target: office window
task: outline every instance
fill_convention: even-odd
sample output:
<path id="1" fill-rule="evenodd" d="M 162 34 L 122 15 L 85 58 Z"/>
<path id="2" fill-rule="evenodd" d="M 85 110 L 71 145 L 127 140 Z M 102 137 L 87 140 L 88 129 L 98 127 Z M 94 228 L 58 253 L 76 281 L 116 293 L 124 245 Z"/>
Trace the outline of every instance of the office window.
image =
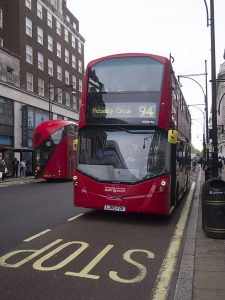
<path id="1" fill-rule="evenodd" d="M 53 52 L 53 39 L 49 34 L 48 36 L 48 50 L 52 52 Z"/>
<path id="2" fill-rule="evenodd" d="M 76 41 L 75 36 L 72 35 L 72 46 L 75 50 L 76 46 Z"/>
<path id="3" fill-rule="evenodd" d="M 26 34 L 31 37 L 32 37 L 32 21 L 28 18 L 26 16 Z"/>
<path id="4" fill-rule="evenodd" d="M 3 28 L 3 12 L 1 8 L 0 11 L 0 28 Z"/>
<path id="5" fill-rule="evenodd" d="M 37 27 L 37 40 L 39 44 L 43 45 L 43 29 L 39 27 Z"/>
<path id="6" fill-rule="evenodd" d="M 65 94 L 66 98 L 66 106 L 68 106 L 69 108 L 70 104 L 70 93 L 66 92 Z"/>
<path id="7" fill-rule="evenodd" d="M 73 95 L 72 98 L 72 105 L 73 109 L 77 110 L 77 97 Z"/>
<path id="8" fill-rule="evenodd" d="M 33 50 L 31 46 L 27 45 L 26 46 L 26 62 L 32 64 L 33 64 Z"/>
<path id="9" fill-rule="evenodd" d="M 64 30 L 64 38 L 67 43 L 68 41 L 69 38 L 68 37 L 68 31 L 65 27 Z"/>
<path id="10" fill-rule="evenodd" d="M 33 75 L 27 72 L 26 75 L 26 80 L 27 90 L 33 92 Z"/>
<path id="11" fill-rule="evenodd" d="M 8 66 L 7 66 L 6 70 L 7 72 L 6 77 L 8 82 L 13 82 L 14 80 L 14 78 L 13 73 L 14 69 Z"/>
<path id="12" fill-rule="evenodd" d="M 55 91 L 54 85 L 50 84 L 49 91 L 50 100 L 53 101 L 54 101 L 54 89 Z"/>
<path id="13" fill-rule="evenodd" d="M 52 14 L 49 12 L 47 12 L 47 25 L 52 28 Z"/>
<path id="14" fill-rule="evenodd" d="M 69 53 L 68 49 L 65 49 L 65 62 L 69 64 Z"/>
<path id="15" fill-rule="evenodd" d="M 25 3 L 26 7 L 30 9 L 31 11 L 31 0 L 25 0 Z"/>
<path id="16" fill-rule="evenodd" d="M 75 55 L 72 55 L 72 66 L 75 70 L 76 68 L 76 59 Z"/>
<path id="17" fill-rule="evenodd" d="M 78 63 L 78 69 L 81 74 L 82 72 L 82 61 L 79 60 Z"/>
<path id="18" fill-rule="evenodd" d="M 37 15 L 41 20 L 43 15 L 41 14 L 43 14 L 42 9 L 42 5 L 38 0 L 37 3 Z"/>
<path id="19" fill-rule="evenodd" d="M 72 75 L 72 82 L 73 88 L 75 91 L 76 87 L 76 76 L 74 75 Z"/>
<path id="20" fill-rule="evenodd" d="M 58 88 L 57 90 L 58 98 L 58 103 L 62 103 L 62 89 Z"/>
<path id="21" fill-rule="evenodd" d="M 4 45 L 4 41 L 1 37 L 0 39 L 0 47 L 1 49 Z"/>
<path id="22" fill-rule="evenodd" d="M 82 80 L 79 79 L 79 92 L 82 92 Z"/>
<path id="23" fill-rule="evenodd" d="M 43 80 L 39 78 L 38 79 L 38 93 L 40 96 L 44 96 L 44 80 Z"/>
<path id="24" fill-rule="evenodd" d="M 58 80 L 62 80 L 62 67 L 58 65 L 57 66 L 57 78 Z"/>
<path id="25" fill-rule="evenodd" d="M 80 41 L 78 41 L 78 52 L 81 53 L 82 53 L 82 45 Z"/>
<path id="26" fill-rule="evenodd" d="M 66 19 L 66 21 L 70 23 L 70 18 L 67 14 Z"/>
<path id="27" fill-rule="evenodd" d="M 57 57 L 61 58 L 61 45 L 58 41 L 57 44 Z"/>
<path id="28" fill-rule="evenodd" d="M 56 21 L 56 30 L 57 34 L 61 36 L 61 24 L 57 19 Z"/>
<path id="29" fill-rule="evenodd" d="M 53 61 L 49 59 L 48 60 L 48 75 L 53 76 Z"/>
<path id="30" fill-rule="evenodd" d="M 38 54 L 38 69 L 42 70 L 43 72 L 44 68 L 44 58 L 43 53 L 42 55 L 39 51 Z"/>
<path id="31" fill-rule="evenodd" d="M 73 28 L 76 29 L 77 29 L 76 23 L 74 21 L 73 23 Z"/>
<path id="32" fill-rule="evenodd" d="M 66 69 L 65 71 L 65 82 L 68 86 L 69 84 L 69 73 Z"/>

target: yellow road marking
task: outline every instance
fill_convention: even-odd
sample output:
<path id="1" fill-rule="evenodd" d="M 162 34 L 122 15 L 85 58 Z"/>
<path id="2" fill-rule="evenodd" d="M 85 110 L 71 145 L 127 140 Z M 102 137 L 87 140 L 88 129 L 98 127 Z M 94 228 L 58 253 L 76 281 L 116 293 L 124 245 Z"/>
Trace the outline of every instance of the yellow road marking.
<path id="1" fill-rule="evenodd" d="M 45 234 L 49 232 L 50 230 L 51 232 L 51 229 L 47 229 L 39 233 L 24 240 L 22 241 L 27 242 L 28 242 L 36 238 L 40 237 L 40 236 Z"/>
<path id="2" fill-rule="evenodd" d="M 80 214 L 79 214 L 75 216 L 68 219 L 66 220 L 68 221 L 72 221 L 78 218 L 84 214 L 82 213 Z"/>
<path id="3" fill-rule="evenodd" d="M 191 186 L 190 191 L 188 197 L 184 206 L 178 223 L 175 230 L 174 234 L 172 238 L 165 258 L 163 262 L 156 280 L 156 284 L 153 290 L 151 300 L 166 300 L 168 294 L 170 282 L 172 278 L 172 275 L 175 269 L 176 262 L 182 239 L 185 226 L 187 219 L 188 213 L 190 208 L 194 190 L 195 186 L 195 182 L 193 182 Z"/>

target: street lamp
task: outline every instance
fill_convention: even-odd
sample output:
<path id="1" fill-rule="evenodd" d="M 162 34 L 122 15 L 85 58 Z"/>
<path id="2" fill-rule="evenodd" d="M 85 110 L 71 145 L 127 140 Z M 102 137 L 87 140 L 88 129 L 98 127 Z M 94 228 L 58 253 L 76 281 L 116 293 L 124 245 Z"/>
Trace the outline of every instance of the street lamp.
<path id="1" fill-rule="evenodd" d="M 209 144 L 209 138 L 208 121 L 208 96 L 207 79 L 207 60 L 205 60 L 205 73 L 192 74 L 182 75 L 177 75 L 179 84 L 180 82 L 180 78 L 185 78 L 194 81 L 201 89 L 203 93 L 204 97 L 204 104 L 195 104 L 198 105 L 205 105 L 205 123 L 206 139 L 206 143 Z M 195 76 L 205 76 L 205 92 L 202 86 L 198 81 L 193 78 L 191 78 Z M 209 152 L 207 148 L 206 151 L 206 159 L 208 163 L 209 157 Z"/>
<path id="2" fill-rule="evenodd" d="M 73 85 L 69 85 L 57 86 L 51 86 L 51 78 L 49 75 L 48 86 L 48 92 L 49 108 L 49 120 L 51 120 L 51 103 L 55 102 L 55 99 L 65 90 L 69 88 L 71 88 L 72 90 L 72 94 L 76 94 L 77 93 L 73 90 Z M 51 89 L 60 89 L 62 90 L 55 95 L 54 96 L 53 100 L 51 102 Z"/>
<path id="3" fill-rule="evenodd" d="M 212 94 L 212 147 L 213 145 L 212 157 L 213 176 L 218 178 L 218 148 L 217 129 L 217 112 L 216 93 L 216 69 L 215 48 L 215 39 L 214 8 L 214 0 L 210 0 L 210 16 L 209 16 L 207 3 L 206 0 L 204 0 L 207 16 L 207 27 L 210 26 L 211 49 L 211 72 Z"/>
<path id="4" fill-rule="evenodd" d="M 194 107 L 199 110 L 200 110 L 203 115 L 203 157 L 205 158 L 206 149 L 205 144 L 205 127 L 206 129 L 205 123 L 206 119 L 204 111 L 197 106 L 199 104 L 194 104 L 196 105 L 188 105 L 188 107 Z M 193 119 L 191 120 L 195 120 L 197 119 Z M 207 156 L 206 159 L 207 161 Z"/>

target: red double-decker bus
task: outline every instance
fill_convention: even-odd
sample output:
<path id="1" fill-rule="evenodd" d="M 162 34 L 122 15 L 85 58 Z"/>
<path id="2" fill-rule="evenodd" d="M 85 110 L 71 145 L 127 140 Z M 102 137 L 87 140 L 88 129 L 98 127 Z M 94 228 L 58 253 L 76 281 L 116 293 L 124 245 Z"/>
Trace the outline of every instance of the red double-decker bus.
<path id="1" fill-rule="evenodd" d="M 64 120 L 50 120 L 42 123 L 37 126 L 34 133 L 32 143 L 33 141 L 35 168 L 35 178 L 42 178 L 48 180 L 57 180 L 61 179 L 66 180 L 72 180 L 72 175 L 75 169 L 76 163 L 77 132 L 77 125 L 75 122 Z"/>
<path id="2" fill-rule="evenodd" d="M 86 70 L 78 130 L 78 162 L 74 176 L 74 205 L 96 209 L 129 212 L 164 214 L 169 215 L 189 186 L 191 162 L 191 117 L 178 83 L 174 74 L 170 60 L 164 57 L 148 54 L 118 54 L 97 59 L 89 63 Z"/>

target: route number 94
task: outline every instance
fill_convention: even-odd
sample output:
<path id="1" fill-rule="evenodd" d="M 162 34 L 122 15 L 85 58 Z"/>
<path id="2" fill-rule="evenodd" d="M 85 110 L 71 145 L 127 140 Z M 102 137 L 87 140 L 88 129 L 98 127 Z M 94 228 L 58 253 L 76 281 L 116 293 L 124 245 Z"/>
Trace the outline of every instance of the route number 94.
<path id="1" fill-rule="evenodd" d="M 156 117 L 156 114 L 155 109 L 154 109 L 150 106 L 151 107 L 142 105 L 140 107 L 139 105 L 139 110 L 141 117 L 145 117 L 154 118 Z"/>

